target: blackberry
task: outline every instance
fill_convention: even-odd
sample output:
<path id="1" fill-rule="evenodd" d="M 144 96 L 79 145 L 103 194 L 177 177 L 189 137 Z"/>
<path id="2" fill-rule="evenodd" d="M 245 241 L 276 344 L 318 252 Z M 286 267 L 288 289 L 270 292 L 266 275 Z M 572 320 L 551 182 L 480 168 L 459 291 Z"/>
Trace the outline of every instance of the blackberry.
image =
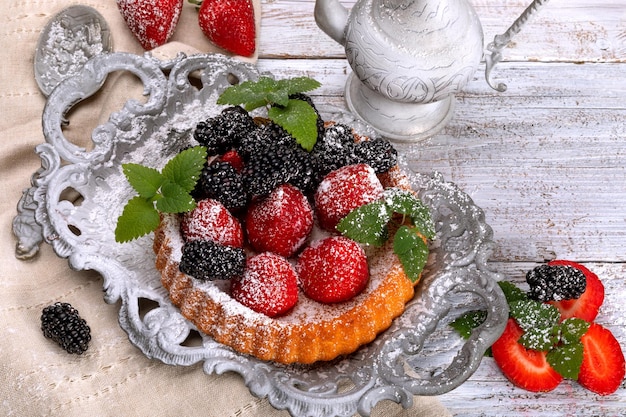
<path id="1" fill-rule="evenodd" d="M 351 128 L 343 124 L 335 124 L 326 128 L 323 138 L 316 143 L 311 152 L 314 157 L 319 161 L 319 165 L 322 176 L 342 167 L 359 162 L 355 154 L 355 150 L 356 146 Z"/>
<path id="2" fill-rule="evenodd" d="M 235 211 L 246 206 L 248 199 L 247 193 L 244 187 L 243 178 L 231 164 L 227 162 L 214 162 L 206 165 L 201 174 L 192 195 L 197 201 L 208 198 L 220 201 L 227 209 Z"/>
<path id="3" fill-rule="evenodd" d="M 197 279 L 202 280 L 226 280 L 243 275 L 245 264 L 245 253 L 243 249 L 222 245 L 216 242 L 207 240 L 195 240 L 187 242 L 183 245 L 181 261 L 179 265 L 180 271 Z"/>
<path id="4" fill-rule="evenodd" d="M 397 164 L 397 151 L 390 142 L 381 138 L 375 138 L 357 143 L 355 147 L 354 153 L 361 163 L 369 164 L 375 171 L 378 174 L 384 173 L 388 171 Z"/>
<path id="5" fill-rule="evenodd" d="M 531 299 L 544 302 L 549 301 L 556 301 L 572 299 L 577 299 L 585 292 L 586 286 L 586 278 L 583 272 L 576 268 L 570 266 L 558 265 L 541 265 L 528 272 L 526 276 L 526 280 L 530 287 L 528 295 Z"/>
<path id="6" fill-rule="evenodd" d="M 242 139 L 246 137 L 256 130 L 256 125 L 253 119 L 246 110 L 239 106 L 225 108 L 219 115 L 198 123 L 194 132 L 194 137 L 199 143 L 207 148 L 209 156 L 219 155 L 238 145 Z"/>
<path id="7" fill-rule="evenodd" d="M 88 349 L 88 345 L 91 338 L 90 329 L 85 320 L 81 318 L 77 310 L 68 303 L 57 302 L 44 308 L 41 317 L 41 326 L 44 336 L 51 339 L 60 345 L 63 349 L 72 354 L 82 354 Z"/>
<path id="8" fill-rule="evenodd" d="M 251 134 L 241 140 L 236 149 L 246 162 L 254 155 L 265 152 L 269 148 L 275 146 L 282 146 L 292 148 L 297 146 L 296 140 L 280 126 L 272 122 L 261 125 Z"/>

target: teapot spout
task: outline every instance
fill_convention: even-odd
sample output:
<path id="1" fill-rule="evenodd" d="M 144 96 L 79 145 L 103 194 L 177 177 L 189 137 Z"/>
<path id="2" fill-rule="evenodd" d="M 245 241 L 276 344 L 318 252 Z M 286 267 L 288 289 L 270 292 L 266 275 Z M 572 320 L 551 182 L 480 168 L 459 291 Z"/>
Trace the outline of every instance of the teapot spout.
<path id="1" fill-rule="evenodd" d="M 318 27 L 334 40 L 343 46 L 345 46 L 346 41 L 345 30 L 348 20 L 349 13 L 348 9 L 341 4 L 338 0 L 315 0 L 314 16 Z"/>

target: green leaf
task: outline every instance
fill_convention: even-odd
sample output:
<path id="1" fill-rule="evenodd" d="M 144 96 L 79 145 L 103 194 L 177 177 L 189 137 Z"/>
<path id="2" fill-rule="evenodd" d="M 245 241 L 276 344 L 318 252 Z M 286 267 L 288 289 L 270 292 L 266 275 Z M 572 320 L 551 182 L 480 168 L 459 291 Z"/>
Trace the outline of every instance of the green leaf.
<path id="1" fill-rule="evenodd" d="M 160 217 L 158 212 L 154 207 L 153 203 L 139 196 L 136 196 L 128 201 L 123 210 L 122 214 L 118 219 L 115 231 L 115 240 L 120 243 L 129 241 L 145 235 L 156 229 L 160 221 Z"/>
<path id="2" fill-rule="evenodd" d="M 540 351 L 548 351 L 559 342 L 560 336 L 560 326 L 556 325 L 546 327 L 531 328 L 525 331 L 518 341 L 524 348 Z"/>
<path id="3" fill-rule="evenodd" d="M 194 188 L 205 164 L 207 156 L 207 151 L 205 147 L 197 146 L 180 152 L 167 163 L 163 169 L 162 174 L 165 179 L 171 183 L 177 184 L 183 190 L 187 193 L 191 192 Z"/>
<path id="4" fill-rule="evenodd" d="M 297 143 L 307 151 L 311 151 L 317 140 L 318 133 L 317 128 L 317 114 L 314 108 L 306 102 L 302 100 L 288 100 L 288 104 L 283 107 L 271 107 L 268 112 L 268 117 L 273 121 L 282 127 L 295 138 Z"/>
<path id="5" fill-rule="evenodd" d="M 410 217 L 413 224 L 426 238 L 431 239 L 435 236 L 435 227 L 429 210 L 415 194 L 409 191 L 393 188 L 386 191 L 385 201 L 391 211 L 408 216 Z"/>
<path id="6" fill-rule="evenodd" d="M 581 338 L 588 330 L 590 326 L 590 323 L 584 320 L 576 318 L 568 318 L 561 323 L 561 341 L 565 344 L 575 343 L 579 342 Z"/>
<path id="7" fill-rule="evenodd" d="M 161 195 L 156 200 L 156 207 L 158 211 L 165 213 L 183 213 L 192 210 L 196 205 L 195 201 L 186 189 L 175 183 L 167 181 L 161 186 Z"/>
<path id="8" fill-rule="evenodd" d="M 576 380 L 578 377 L 583 360 L 583 350 L 584 350 L 582 342 L 579 341 L 574 343 L 559 345 L 557 346 L 547 354 L 547 361 L 559 374 L 565 378 Z"/>
<path id="9" fill-rule="evenodd" d="M 152 199 L 158 191 L 163 181 L 163 177 L 158 170 L 133 163 L 122 164 L 123 172 L 130 184 L 140 196 L 146 199 Z"/>
<path id="10" fill-rule="evenodd" d="M 227 105 L 238 105 L 252 103 L 263 103 L 268 104 L 272 103 L 269 99 L 272 92 L 276 90 L 276 81 L 269 77 L 261 77 L 256 81 L 246 81 L 240 84 L 229 87 L 221 94 L 217 101 L 217 104 Z"/>
<path id="11" fill-rule="evenodd" d="M 469 338 L 471 335 L 473 330 L 482 324 L 485 320 L 487 316 L 487 312 L 483 310 L 473 310 L 475 311 L 470 311 L 464 314 L 449 324 L 454 329 L 465 339 Z"/>
<path id="12" fill-rule="evenodd" d="M 317 81 L 308 77 L 293 77 L 295 78 L 283 79 L 277 82 L 279 88 L 286 91 L 288 95 L 310 91 L 316 89 L 322 85 Z"/>
<path id="13" fill-rule="evenodd" d="M 414 283 L 418 281 L 421 273 L 428 259 L 428 247 L 422 238 L 417 234 L 415 229 L 407 226 L 401 226 L 397 231 L 394 238 L 394 251 L 398 257 L 408 278 Z"/>
<path id="14" fill-rule="evenodd" d="M 498 284 L 502 290 L 504 294 L 508 304 L 510 304 L 515 301 L 527 300 L 527 294 L 512 283 L 505 281 L 499 281 Z"/>
<path id="15" fill-rule="evenodd" d="M 560 313 L 558 309 L 550 304 L 546 304 L 536 301 L 526 299 L 528 300 L 520 300 L 509 303 L 511 316 L 516 319 L 521 328 L 526 331 L 537 328 L 550 328 L 558 323 L 560 318 Z"/>
<path id="16" fill-rule="evenodd" d="M 337 230 L 349 238 L 363 244 L 377 246 L 382 246 L 388 237 L 388 233 L 387 224 L 391 217 L 391 213 L 386 205 L 381 201 L 377 201 L 359 207 L 351 212 L 338 223 Z"/>

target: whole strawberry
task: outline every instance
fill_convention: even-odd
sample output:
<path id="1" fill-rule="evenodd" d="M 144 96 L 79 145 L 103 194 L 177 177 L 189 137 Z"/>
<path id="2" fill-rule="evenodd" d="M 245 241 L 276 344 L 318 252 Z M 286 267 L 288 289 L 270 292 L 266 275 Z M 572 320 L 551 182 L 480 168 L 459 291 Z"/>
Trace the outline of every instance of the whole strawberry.
<path id="1" fill-rule="evenodd" d="M 183 238 L 188 242 L 198 240 L 209 240 L 227 246 L 239 248 L 243 247 L 243 230 L 239 222 L 219 201 L 211 199 L 205 199 L 198 202 L 196 208 L 191 211 L 184 214 L 181 220 L 181 230 Z"/>
<path id="2" fill-rule="evenodd" d="M 183 6 L 183 0 L 116 0 L 117 5 L 127 25 L 131 31 L 145 50 L 151 50 L 166 43 L 173 34 L 177 25 Z"/>
<path id="3" fill-rule="evenodd" d="M 256 49 L 256 30 L 254 13 L 254 9 L 251 0 L 190 0 L 191 3 L 200 4 L 199 13 L 199 24 L 202 31 L 215 45 L 234 54 L 249 57 L 253 55 Z"/>
<path id="4" fill-rule="evenodd" d="M 359 244 L 352 240 L 342 236 L 333 236 L 313 243 L 303 250 L 297 262 L 297 270 L 303 292 L 310 298 L 323 303 L 335 303 L 349 300 L 364 290 L 369 279 L 369 270 L 365 253 Z"/>
<path id="5" fill-rule="evenodd" d="M 245 221 L 248 240 L 257 251 L 262 252 L 269 251 L 285 257 L 290 257 L 302 246 L 312 229 L 313 225 L 313 211 L 306 197 L 298 188 L 285 183 L 277 188 L 265 198 L 253 202 L 247 212 Z"/>
<path id="6" fill-rule="evenodd" d="M 231 284 L 231 294 L 235 300 L 257 312 L 273 317 L 281 315 L 289 311 L 297 303 L 298 297 L 297 274 L 291 263 L 281 256 L 267 252 L 247 258 L 246 265 L 243 276 L 234 278 Z"/>
<path id="7" fill-rule="evenodd" d="M 373 168 L 365 164 L 356 164 L 343 167 L 329 173 L 321 182 L 314 196 L 319 223 L 322 228 L 329 231 L 334 231 L 340 220 L 353 210 L 361 206 L 379 199 L 382 197 L 384 189 Z"/>

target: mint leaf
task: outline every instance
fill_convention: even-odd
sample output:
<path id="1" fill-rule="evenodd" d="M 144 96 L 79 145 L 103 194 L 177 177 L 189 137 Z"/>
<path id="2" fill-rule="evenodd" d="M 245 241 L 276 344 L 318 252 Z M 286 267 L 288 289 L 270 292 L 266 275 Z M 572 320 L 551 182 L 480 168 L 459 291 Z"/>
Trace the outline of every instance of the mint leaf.
<path id="1" fill-rule="evenodd" d="M 397 231 L 394 238 L 394 251 L 398 257 L 408 278 L 414 283 L 418 281 L 428 258 L 428 247 L 420 235 L 418 235 L 416 230 L 407 226 L 401 226 Z"/>
<path id="2" fill-rule="evenodd" d="M 294 78 L 279 80 L 276 85 L 281 89 L 284 89 L 288 95 L 310 91 L 316 89 L 322 85 L 317 81 L 308 77 L 294 77 Z"/>
<path id="3" fill-rule="evenodd" d="M 387 224 L 391 217 L 391 213 L 386 205 L 381 201 L 377 201 L 359 207 L 351 212 L 338 223 L 337 230 L 349 238 L 363 244 L 378 246 L 382 246 L 388 237 L 388 233 Z"/>
<path id="4" fill-rule="evenodd" d="M 559 342 L 560 336 L 560 326 L 556 325 L 546 327 L 531 328 L 525 331 L 518 341 L 524 348 L 540 351 L 548 351 Z"/>
<path id="5" fill-rule="evenodd" d="M 470 311 L 464 314 L 450 323 L 450 326 L 454 329 L 465 339 L 469 338 L 473 330 L 482 324 L 485 320 L 487 316 L 487 312 L 483 310 L 473 310 L 475 311 Z"/>
<path id="6" fill-rule="evenodd" d="M 285 95 L 286 94 L 274 95 L 277 88 L 277 84 L 275 80 L 269 77 L 264 76 L 255 81 L 246 81 L 240 84 L 231 86 L 224 91 L 217 100 L 217 104 L 226 105 L 243 105 L 249 111 L 257 107 L 248 108 L 247 103 L 254 103 L 258 107 L 272 103 L 272 100 Z M 286 101 L 282 105 L 286 105 Z"/>
<path id="7" fill-rule="evenodd" d="M 161 174 L 158 170 L 133 163 L 122 164 L 123 172 L 133 189 L 143 198 L 149 199 L 155 196 L 159 189 L 163 181 L 163 178 Z"/>
<path id="8" fill-rule="evenodd" d="M 206 162 L 207 154 L 206 147 L 198 146 L 181 151 L 168 162 L 163 169 L 162 173 L 163 177 L 171 183 L 177 184 L 183 190 L 187 193 L 191 192 L 194 188 Z"/>
<path id="9" fill-rule="evenodd" d="M 581 338 L 588 330 L 590 326 L 590 323 L 584 320 L 576 318 L 571 318 L 564 320 L 561 324 L 561 341 L 565 344 L 575 343 L 579 342 Z"/>
<path id="10" fill-rule="evenodd" d="M 509 303 L 510 309 L 510 314 L 517 322 L 523 330 L 528 331 L 535 328 L 550 328 L 558 323 L 560 318 L 560 312 L 556 307 L 533 300 L 527 300 L 520 300 Z"/>
<path id="11" fill-rule="evenodd" d="M 268 117 L 274 122 L 282 127 L 295 138 L 297 143 L 307 151 L 311 151 L 317 140 L 318 133 L 317 128 L 317 114 L 314 108 L 305 101 L 293 99 L 295 100 L 288 100 L 287 106 L 281 107 L 273 106 L 268 111 Z"/>
<path id="12" fill-rule="evenodd" d="M 578 342 L 568 344 L 558 345 L 547 354 L 547 361 L 559 374 L 565 378 L 576 380 L 578 377 L 583 360 L 583 350 L 584 350 L 582 342 L 578 341 Z"/>
<path id="13" fill-rule="evenodd" d="M 499 281 L 498 284 L 502 290 L 504 294 L 508 304 L 510 304 L 515 301 L 527 300 L 527 294 L 512 283 L 505 281 Z"/>
<path id="14" fill-rule="evenodd" d="M 161 195 L 156 200 L 156 209 L 161 212 L 166 213 L 180 213 L 189 211 L 196 207 L 195 201 L 186 189 L 180 186 L 179 184 L 167 181 L 161 186 Z"/>
<path id="15" fill-rule="evenodd" d="M 115 231 L 115 241 L 122 243 L 132 240 L 147 234 L 157 228 L 160 221 L 160 217 L 152 202 L 145 199 L 140 196 L 136 196 L 127 202 L 122 214 L 118 219 Z"/>
<path id="16" fill-rule="evenodd" d="M 435 235 L 435 227 L 429 210 L 415 194 L 409 191 L 395 188 L 387 190 L 385 200 L 391 211 L 411 217 L 412 222 L 426 238 L 432 239 Z"/>

